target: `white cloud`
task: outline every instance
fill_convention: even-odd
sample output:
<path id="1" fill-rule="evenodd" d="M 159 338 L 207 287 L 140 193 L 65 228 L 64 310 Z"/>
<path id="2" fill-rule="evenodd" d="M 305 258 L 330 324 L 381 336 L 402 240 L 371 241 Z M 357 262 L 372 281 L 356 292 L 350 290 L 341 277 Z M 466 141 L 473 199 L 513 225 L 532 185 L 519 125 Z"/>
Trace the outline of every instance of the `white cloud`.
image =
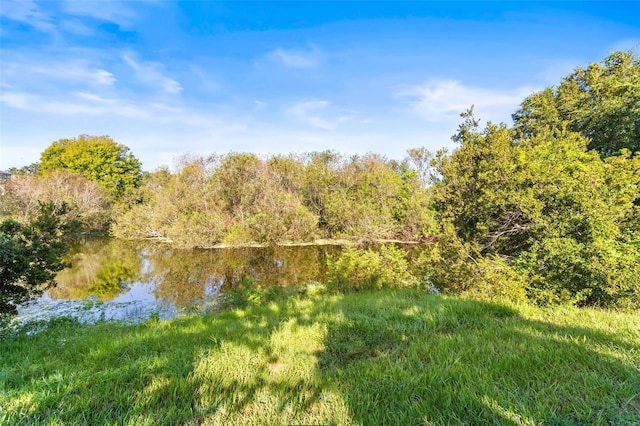
<path id="1" fill-rule="evenodd" d="M 101 69 L 87 69 L 87 72 L 79 73 L 79 76 L 84 76 L 88 77 L 88 79 L 93 81 L 101 85 L 112 85 L 116 80 L 115 76 L 111 73 L 105 70 Z"/>
<path id="2" fill-rule="evenodd" d="M 0 9 L 0 16 L 30 25 L 42 32 L 56 32 L 56 27 L 51 18 L 44 14 L 40 10 L 33 0 L 3 0 Z"/>
<path id="3" fill-rule="evenodd" d="M 0 94 L 0 101 L 10 107 L 23 110 L 28 110 L 30 106 L 33 102 L 34 97 L 24 93 L 5 93 Z"/>
<path id="4" fill-rule="evenodd" d="M 331 102 L 324 100 L 310 100 L 297 103 L 286 110 L 287 116 L 310 126 L 326 130 L 332 130 L 342 123 L 351 120 L 353 112 L 347 114 L 343 114 L 333 118 L 328 118 L 321 113 L 326 112 L 331 103 Z"/>
<path id="5" fill-rule="evenodd" d="M 280 47 L 268 53 L 267 57 L 271 60 L 284 66 L 289 68 L 306 69 L 318 68 L 321 58 L 320 52 L 314 45 L 310 51 L 292 50 L 286 50 Z"/>
<path id="6" fill-rule="evenodd" d="M 174 105 L 146 100 L 106 98 L 95 93 L 81 92 L 72 92 L 73 97 L 66 95 L 56 96 L 14 91 L 6 91 L 0 94 L 0 102 L 11 108 L 24 111 L 38 113 L 45 113 L 52 116 L 71 116 L 75 117 L 88 116 L 109 118 L 114 117 L 142 120 L 148 125 L 172 123 L 201 129 L 238 128 L 244 128 L 243 118 L 237 117 L 229 117 L 215 111 L 196 110 L 184 108 L 180 105 Z"/>
<path id="7" fill-rule="evenodd" d="M 136 54 L 130 51 L 123 53 L 122 58 L 136 73 L 137 78 L 142 82 L 149 85 L 161 87 L 166 93 L 176 94 L 183 90 L 182 86 L 179 82 L 164 75 L 161 71 L 162 66 L 158 63 L 148 62 L 139 62 L 136 58 Z"/>
<path id="8" fill-rule="evenodd" d="M 261 110 L 267 107 L 268 105 L 268 103 L 264 101 L 258 100 L 254 100 L 253 103 L 253 109 L 256 110 Z"/>
<path id="9" fill-rule="evenodd" d="M 137 15 L 127 2 L 123 1 L 109 0 L 68 0 L 64 2 L 64 11 L 72 15 L 89 17 L 117 24 L 122 27 L 129 27 L 134 21 Z"/>
<path id="10" fill-rule="evenodd" d="M 432 122 L 451 122 L 460 120 L 459 114 L 468 109 L 471 105 L 475 105 L 476 116 L 486 121 L 510 121 L 510 115 L 524 98 L 536 90 L 530 87 L 524 87 L 507 90 L 488 89 L 468 86 L 453 80 L 434 80 L 423 85 L 411 87 L 397 92 L 396 97 L 410 99 L 411 109 L 426 120 Z"/>
<path id="11" fill-rule="evenodd" d="M 105 98 L 98 95 L 92 93 L 80 92 L 76 92 L 75 95 L 76 96 L 83 99 L 99 103 L 106 104 L 114 104 L 117 102 L 116 99 L 109 98 Z"/>
<path id="12" fill-rule="evenodd" d="M 116 80 L 115 76 L 111 73 L 101 68 L 93 66 L 87 60 L 81 59 L 72 59 L 63 61 L 48 63 L 47 66 L 34 64 L 46 62 L 44 58 L 34 57 L 30 59 L 30 63 L 25 63 L 18 61 L 3 63 L 2 68 L 3 77 L 9 80 L 28 81 L 29 77 L 34 74 L 38 80 L 55 81 L 61 81 L 82 84 L 93 84 L 101 86 L 111 86 Z"/>
<path id="13" fill-rule="evenodd" d="M 165 111 L 173 113 L 178 113 L 182 112 L 182 108 L 174 107 L 167 105 L 155 102 L 154 102 L 150 104 L 150 106 L 158 110 Z"/>
<path id="14" fill-rule="evenodd" d="M 60 13 L 46 14 L 38 5 L 35 0 L 3 0 L 0 9 L 0 16 L 29 25 L 42 32 L 57 34 L 59 29 L 81 35 L 90 35 L 94 33 L 93 29 L 76 19 L 65 19 L 58 21 Z M 138 16 L 128 2 L 112 0 L 68 0 L 63 3 L 63 11 L 70 15 L 82 18 L 89 17 L 116 24 L 122 27 L 130 27 Z"/>
<path id="15" fill-rule="evenodd" d="M 95 95 L 84 93 L 76 93 L 76 98 L 72 100 L 61 100 L 57 98 L 22 92 L 7 92 L 0 95 L 0 101 L 11 108 L 34 112 L 43 112 L 51 114 L 67 116 L 84 115 L 98 116 L 107 114 L 132 118 L 151 118 L 152 116 L 146 109 L 138 105 L 125 102 L 112 102 Z M 81 102 L 82 98 L 89 102 Z"/>

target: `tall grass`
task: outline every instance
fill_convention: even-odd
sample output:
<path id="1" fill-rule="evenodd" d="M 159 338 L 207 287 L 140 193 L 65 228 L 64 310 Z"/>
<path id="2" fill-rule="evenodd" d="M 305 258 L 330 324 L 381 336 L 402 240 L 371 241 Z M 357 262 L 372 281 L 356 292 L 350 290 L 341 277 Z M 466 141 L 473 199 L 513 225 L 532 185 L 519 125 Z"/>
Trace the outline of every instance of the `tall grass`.
<path id="1" fill-rule="evenodd" d="M 445 297 L 414 290 L 384 290 L 341 295 L 311 294 L 290 297 L 209 316 L 199 316 L 133 325 L 105 322 L 90 326 L 63 320 L 53 321 L 45 331 L 32 335 L 22 334 L 0 342 L 0 424 L 374 424 L 598 424 L 633 425 L 640 424 L 640 316 L 588 309 L 512 306 Z"/>

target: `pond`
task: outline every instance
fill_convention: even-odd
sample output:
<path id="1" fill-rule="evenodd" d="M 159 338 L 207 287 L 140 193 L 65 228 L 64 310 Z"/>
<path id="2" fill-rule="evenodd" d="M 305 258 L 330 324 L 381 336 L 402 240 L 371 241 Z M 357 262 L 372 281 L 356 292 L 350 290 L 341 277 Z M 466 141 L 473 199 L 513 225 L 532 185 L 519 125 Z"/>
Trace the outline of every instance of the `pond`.
<path id="1" fill-rule="evenodd" d="M 85 238 L 75 242 L 67 258 L 73 266 L 60 272 L 56 278 L 58 285 L 40 298 L 20 307 L 17 322 L 23 322 L 60 316 L 72 316 L 84 322 L 91 322 L 103 319 L 141 321 L 153 316 L 160 318 L 170 318 L 182 312 L 198 312 L 216 308 L 223 292 L 241 283 L 251 282 L 254 286 L 265 287 L 274 285 L 299 286 L 315 281 L 323 282 L 327 274 L 327 256 L 338 254 L 342 248 L 335 246 L 283 246 L 260 248 L 239 248 L 179 250 L 162 243 L 126 241 L 108 238 Z"/>

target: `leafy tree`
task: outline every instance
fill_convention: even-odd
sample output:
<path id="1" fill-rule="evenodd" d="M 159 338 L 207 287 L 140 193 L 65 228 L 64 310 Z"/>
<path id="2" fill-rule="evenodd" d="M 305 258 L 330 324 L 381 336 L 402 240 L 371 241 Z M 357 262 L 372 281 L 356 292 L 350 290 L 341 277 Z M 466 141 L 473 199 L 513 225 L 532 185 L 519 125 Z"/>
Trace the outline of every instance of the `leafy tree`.
<path id="1" fill-rule="evenodd" d="M 378 155 L 372 154 L 357 156 L 346 159 L 333 152 L 327 151 L 308 154 L 305 170 L 303 193 L 305 205 L 319 217 L 319 227 L 324 236 L 331 238 L 344 238 L 369 241 L 396 238 L 419 239 L 429 232 L 431 219 L 426 201 L 427 195 L 418 171 L 409 170 L 409 166 L 389 161 Z M 423 150 L 423 162 L 430 155 Z"/>
<path id="2" fill-rule="evenodd" d="M 75 139 L 61 139 L 53 143 L 41 154 L 40 165 L 40 170 L 44 175 L 56 169 L 66 169 L 83 174 L 89 179 L 100 184 L 115 199 L 120 199 L 126 191 L 139 186 L 141 178 L 141 163 L 130 151 L 128 147 L 117 143 L 108 136 L 97 136 L 81 135 Z"/>
<path id="3" fill-rule="evenodd" d="M 300 241 L 316 238 L 317 218 L 302 204 L 302 196 L 291 187 L 294 176 L 284 176 L 280 166 L 293 166 L 283 159 L 266 162 L 252 154 L 240 154 L 232 153 L 225 156 L 206 159 L 188 159 L 178 172 L 164 179 L 164 183 L 149 194 L 149 199 L 118 218 L 114 231 L 116 235 L 133 238 L 146 237 L 163 237 L 182 247 L 207 247 L 220 242 L 238 244 L 253 242 L 270 243 L 281 241 Z M 158 181 L 152 178 L 147 184 L 152 185 Z"/>
<path id="4" fill-rule="evenodd" d="M 169 175 L 166 170 L 160 170 L 150 175 L 141 189 L 143 199 L 141 203 L 135 205 L 128 211 L 117 217 L 112 230 L 116 237 L 133 238 L 166 238 L 181 247 L 208 247 L 220 241 L 231 219 L 222 209 L 223 201 L 217 193 L 217 188 L 209 183 L 217 162 L 215 158 L 205 159 L 201 158 L 189 159 L 185 158 L 180 165 L 180 171 Z"/>
<path id="5" fill-rule="evenodd" d="M 481 133 L 470 120 L 458 134 L 461 147 L 451 155 L 440 159 L 438 169 L 441 179 L 435 187 L 436 203 L 444 229 L 451 229 L 442 240 L 449 246 L 437 248 L 443 253 L 442 262 L 449 271 L 460 271 L 459 277 L 452 277 L 444 271 L 440 276 L 453 282 L 439 281 L 442 287 L 459 285 L 458 290 L 476 290 L 488 276 L 516 281 L 525 286 L 530 298 L 541 303 L 568 301 L 581 305 L 618 306 L 640 306 L 640 246 L 637 231 L 638 220 L 636 203 L 640 189 L 640 156 L 632 157 L 628 150 L 622 150 L 619 156 L 603 160 L 596 152 L 587 150 L 588 139 L 568 130 L 542 130 L 527 138 L 517 138 L 515 130 L 489 124 Z M 451 254 L 462 264 L 451 263 Z"/>
<path id="6" fill-rule="evenodd" d="M 301 196 L 298 191 L 300 176 L 296 176 L 296 172 L 300 173 L 300 169 L 294 166 L 293 159 L 286 160 L 281 158 L 265 161 L 252 154 L 242 154 L 232 153 L 225 156 L 212 178 L 212 185 L 219 189 L 225 211 L 232 216 L 233 221 L 222 241 L 229 243 L 244 243 L 252 241 L 263 243 L 275 243 L 281 241 L 301 241 L 315 238 L 317 226 L 317 218 L 303 205 Z"/>
<path id="7" fill-rule="evenodd" d="M 68 251 L 68 247 L 63 238 L 65 226 L 60 217 L 65 214 L 66 206 L 57 207 L 52 203 L 40 204 L 40 215 L 27 226 L 13 220 L 6 220 L 0 223 L 0 316 L 10 316 L 17 313 L 17 305 L 40 295 L 45 291 L 56 285 L 54 279 L 57 272 L 68 266 L 61 257 Z"/>
<path id="8" fill-rule="evenodd" d="M 320 152 L 314 152 L 307 154 L 305 163 L 304 184 L 302 191 L 305 206 L 314 214 L 318 217 L 318 225 L 324 237 L 332 237 L 336 232 L 331 223 L 329 209 L 327 204 L 331 193 L 337 189 L 338 174 L 337 171 L 342 161 L 342 157 L 338 153 L 328 150 Z"/>
<path id="9" fill-rule="evenodd" d="M 399 176 L 402 182 L 401 188 L 398 198 L 399 203 L 395 207 L 393 214 L 400 229 L 398 236 L 404 240 L 417 241 L 430 239 L 437 232 L 437 228 L 431 194 L 431 183 L 436 180 L 431 165 L 433 158 L 432 154 L 423 148 L 409 150 L 410 157 L 399 163 L 390 161 L 389 165 Z"/>
<path id="10" fill-rule="evenodd" d="M 565 124 L 568 129 L 578 132 L 589 139 L 589 148 L 597 150 L 602 156 L 617 155 L 623 148 L 635 152 L 640 151 L 640 58 L 631 51 L 613 53 L 601 63 L 593 63 L 585 68 L 578 68 L 562 80 L 558 87 L 545 89 L 526 98 L 522 103 L 520 109 L 513 114 L 516 130 L 524 137 L 529 137 L 547 128 L 560 132 Z"/>

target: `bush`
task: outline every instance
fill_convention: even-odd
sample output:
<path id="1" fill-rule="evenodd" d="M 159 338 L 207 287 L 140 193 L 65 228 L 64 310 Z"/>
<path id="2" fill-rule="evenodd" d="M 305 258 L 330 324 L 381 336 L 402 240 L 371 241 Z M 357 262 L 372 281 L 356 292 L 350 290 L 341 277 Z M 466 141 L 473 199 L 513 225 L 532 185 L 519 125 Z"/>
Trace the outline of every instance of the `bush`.
<path id="1" fill-rule="evenodd" d="M 40 212 L 39 203 L 52 203 L 56 205 L 66 204 L 67 208 L 64 217 L 66 223 L 76 223 L 80 232 L 105 232 L 110 225 L 112 207 L 107 192 L 96 183 L 79 174 L 64 170 L 55 170 L 43 176 L 19 174 L 14 176 L 5 186 L 0 205 L 0 219 L 9 218 L 25 223 L 35 220 Z"/>
<path id="2" fill-rule="evenodd" d="M 329 259 L 329 281 L 332 286 L 342 290 L 347 289 L 361 290 L 365 289 L 398 288 L 414 286 L 418 284 L 417 278 L 411 273 L 406 251 L 391 245 L 385 245 L 380 247 L 379 251 L 372 249 L 347 248 L 337 259 Z"/>
<path id="3" fill-rule="evenodd" d="M 61 258 L 68 250 L 68 246 L 63 239 L 63 233 L 65 226 L 60 219 L 66 212 L 65 206 L 57 207 L 52 203 L 40 204 L 40 213 L 36 219 L 28 225 L 24 225 L 12 220 L 6 220 L 0 223 L 0 316 L 11 316 L 17 314 L 17 305 L 26 302 L 31 298 L 40 296 L 43 292 L 56 285 L 54 279 L 57 272 L 68 265 Z"/>
<path id="4" fill-rule="evenodd" d="M 457 294 L 483 300 L 506 300 L 517 303 L 526 301 L 527 295 L 527 284 L 526 275 L 514 268 L 510 261 L 497 255 L 482 256 L 477 249 L 471 243 L 465 243 L 453 234 L 453 230 L 449 228 L 428 250 L 423 250 L 417 260 L 415 268 L 427 280 L 440 291 L 451 294 Z"/>

